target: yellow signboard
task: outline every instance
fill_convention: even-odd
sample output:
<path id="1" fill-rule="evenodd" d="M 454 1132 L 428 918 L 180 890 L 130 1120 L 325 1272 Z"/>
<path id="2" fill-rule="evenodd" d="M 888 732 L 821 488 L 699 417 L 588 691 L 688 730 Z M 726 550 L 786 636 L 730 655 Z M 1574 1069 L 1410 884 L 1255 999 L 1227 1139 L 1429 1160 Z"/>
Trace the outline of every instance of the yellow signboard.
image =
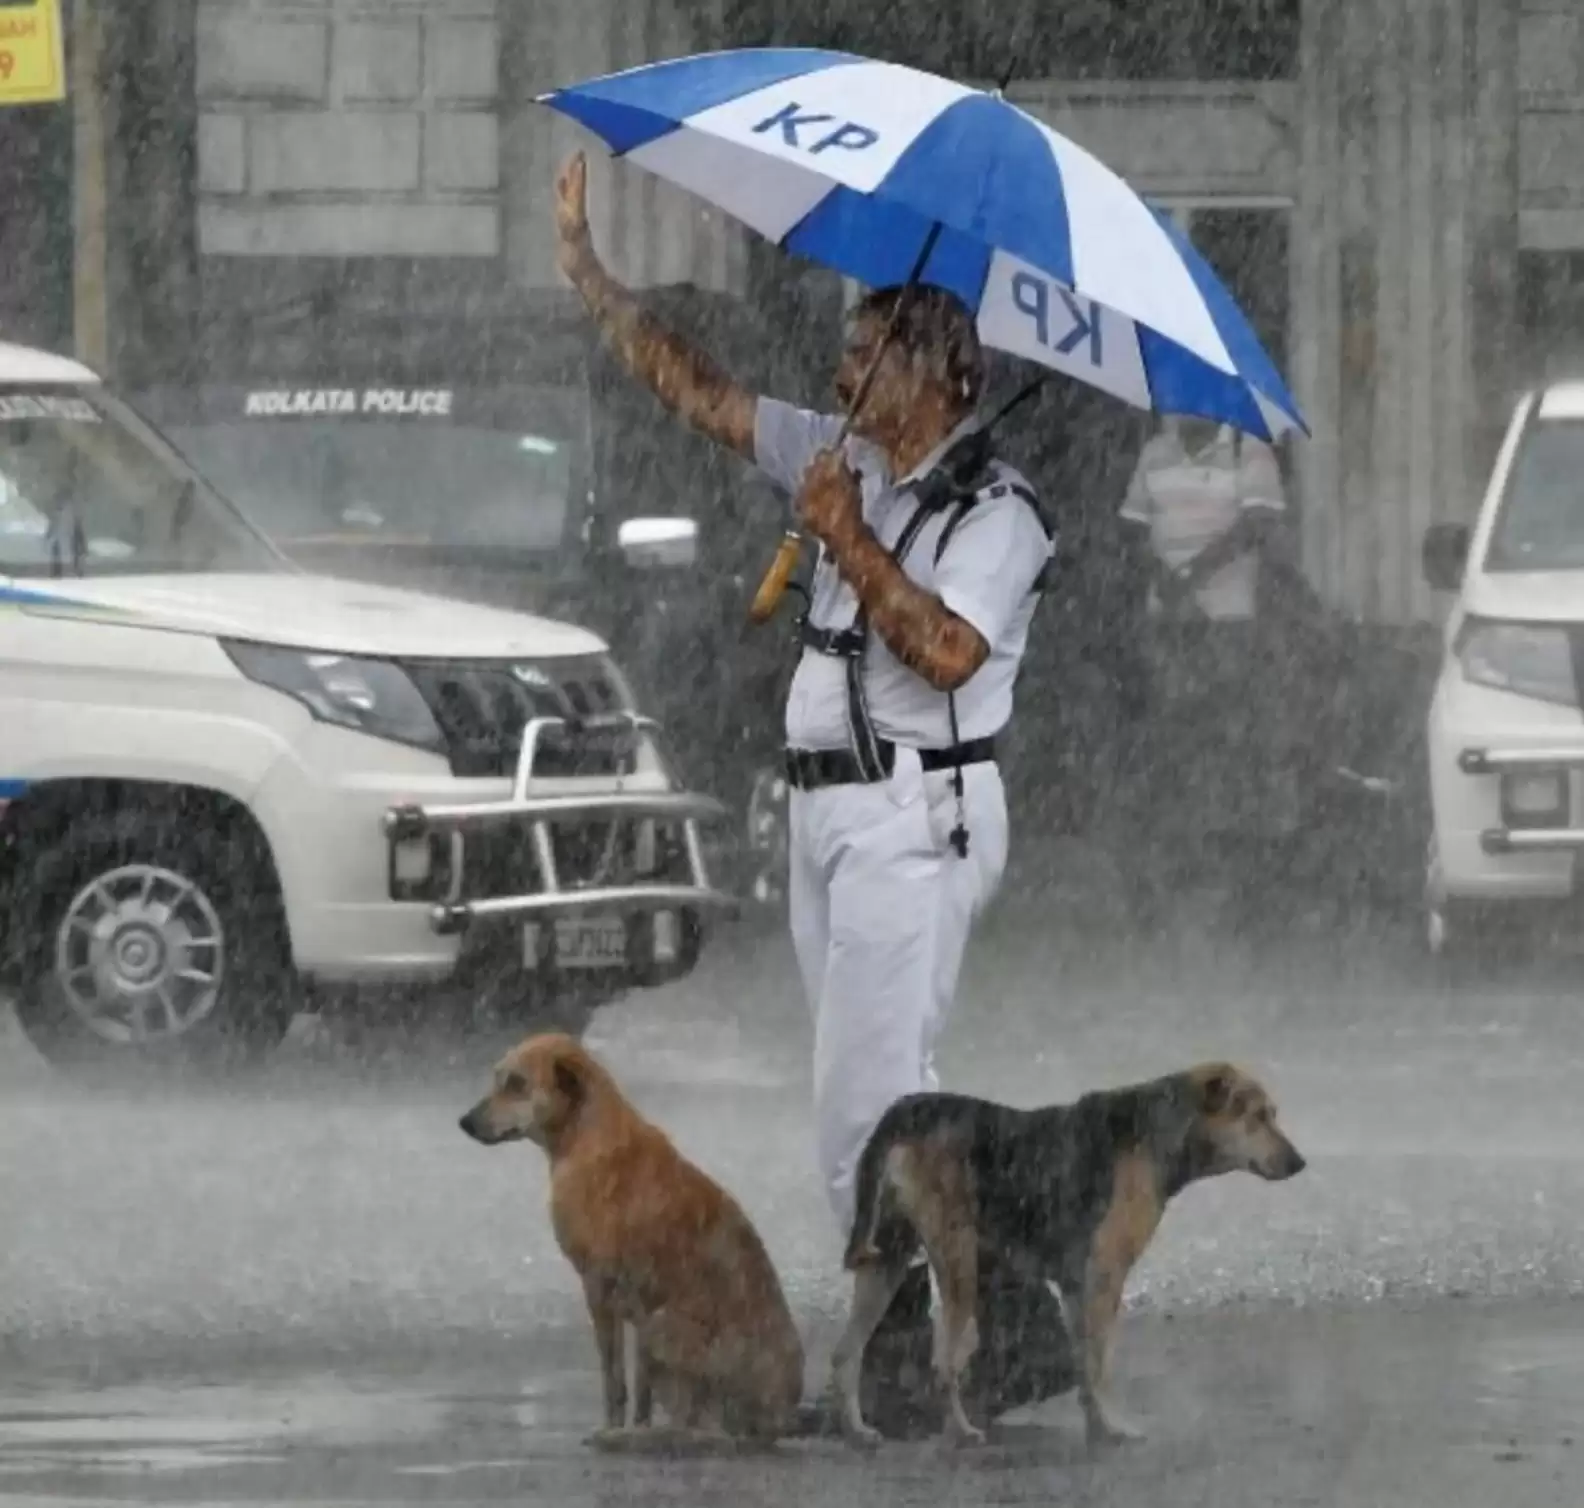
<path id="1" fill-rule="evenodd" d="M 0 3 L 0 106 L 60 101 L 66 96 L 66 76 L 59 0 L 32 0 L 28 3 Z"/>

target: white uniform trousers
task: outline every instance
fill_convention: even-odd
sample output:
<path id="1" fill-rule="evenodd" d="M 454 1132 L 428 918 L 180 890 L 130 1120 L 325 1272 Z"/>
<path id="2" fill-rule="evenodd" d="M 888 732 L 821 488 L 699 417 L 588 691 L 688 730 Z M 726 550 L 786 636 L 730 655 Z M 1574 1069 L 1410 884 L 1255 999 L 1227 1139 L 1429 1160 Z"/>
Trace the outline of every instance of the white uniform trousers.
<path id="1" fill-rule="evenodd" d="M 791 793 L 789 901 L 793 942 L 815 1025 L 814 1092 L 817 1160 L 843 1239 L 853 1222 L 855 1168 L 868 1138 L 889 1105 L 905 1094 L 939 1087 L 932 1064 L 935 1043 L 951 1007 L 972 922 L 997 890 L 1005 865 L 1008 839 L 1005 792 L 997 765 L 986 762 L 963 767 L 969 854 L 960 858 L 948 843 L 958 815 L 951 770 L 923 772 L 916 751 L 898 746 L 893 775 L 884 783 L 836 785 Z"/>

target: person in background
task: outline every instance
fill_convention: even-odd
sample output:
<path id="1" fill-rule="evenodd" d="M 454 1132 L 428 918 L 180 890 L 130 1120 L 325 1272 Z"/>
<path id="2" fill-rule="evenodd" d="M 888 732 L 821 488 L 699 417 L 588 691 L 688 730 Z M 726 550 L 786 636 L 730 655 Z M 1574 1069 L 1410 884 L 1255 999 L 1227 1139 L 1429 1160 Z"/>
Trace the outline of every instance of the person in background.
<path id="1" fill-rule="evenodd" d="M 1286 506 L 1280 467 L 1271 445 L 1224 425 L 1192 417 L 1167 416 L 1142 449 L 1120 510 L 1149 583 L 1146 628 L 1149 693 L 1148 735 L 1135 748 L 1130 775 L 1133 864 L 1142 883 L 1134 892 L 1136 920 L 1153 926 L 1159 902 L 1182 891 L 1187 860 L 1199 860 L 1206 846 L 1235 854 L 1234 889 L 1259 886 L 1260 865 L 1245 851 L 1249 843 L 1286 831 L 1297 820 L 1289 796 L 1305 768 L 1287 692 L 1296 678 L 1274 625 L 1261 621 L 1260 571 L 1275 542 Z"/>
<path id="2" fill-rule="evenodd" d="M 1131 479 L 1120 516 L 1145 532 L 1156 565 L 1152 607 L 1182 622 L 1228 622 L 1250 625 L 1255 617 L 1260 554 L 1286 507 L 1279 465 L 1270 445 L 1225 426 L 1197 418 L 1168 417 L 1145 445 Z"/>

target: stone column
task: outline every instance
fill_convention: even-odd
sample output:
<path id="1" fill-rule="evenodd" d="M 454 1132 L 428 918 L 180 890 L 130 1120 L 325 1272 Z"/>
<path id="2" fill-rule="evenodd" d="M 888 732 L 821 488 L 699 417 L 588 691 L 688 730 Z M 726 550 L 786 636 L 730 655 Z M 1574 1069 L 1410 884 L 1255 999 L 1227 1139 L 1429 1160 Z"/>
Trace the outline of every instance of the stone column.
<path id="1" fill-rule="evenodd" d="M 1300 118 L 1303 160 L 1295 239 L 1295 373 L 1316 435 L 1298 448 L 1306 567 L 1328 601 L 1362 619 L 1400 625 L 1428 618 L 1432 604 L 1418 574 L 1419 542 L 1425 526 L 1436 518 L 1466 514 L 1507 396 L 1517 223 L 1516 0 L 1311 0 L 1304 6 Z"/>
<path id="2" fill-rule="evenodd" d="M 1516 326 L 1516 281 L 1519 240 L 1520 176 L 1519 44 L 1522 0 L 1459 0 L 1463 16 L 1465 75 L 1468 80 L 1468 122 L 1465 134 L 1468 177 L 1468 333 L 1471 344 L 1468 397 L 1471 403 L 1462 458 L 1469 477 L 1461 497 L 1449 500 L 1448 517 L 1465 517 L 1473 508 L 1506 424 L 1519 368 L 1512 340 Z"/>

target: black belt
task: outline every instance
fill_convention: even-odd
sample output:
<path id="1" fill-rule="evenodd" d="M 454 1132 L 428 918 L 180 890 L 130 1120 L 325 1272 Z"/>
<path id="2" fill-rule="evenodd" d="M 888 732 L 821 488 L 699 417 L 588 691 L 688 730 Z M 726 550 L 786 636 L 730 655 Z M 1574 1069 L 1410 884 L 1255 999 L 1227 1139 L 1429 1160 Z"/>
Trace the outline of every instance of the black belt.
<path id="1" fill-rule="evenodd" d="M 794 789 L 809 790 L 840 784 L 865 783 L 858 760 L 852 752 L 844 749 L 814 750 L 789 748 L 784 751 L 784 765 L 787 780 Z M 922 768 L 928 772 L 992 761 L 995 757 L 995 738 L 986 737 L 943 748 L 917 750 Z M 887 777 L 894 770 L 896 746 L 892 741 L 881 739 L 878 743 L 881 765 Z"/>

